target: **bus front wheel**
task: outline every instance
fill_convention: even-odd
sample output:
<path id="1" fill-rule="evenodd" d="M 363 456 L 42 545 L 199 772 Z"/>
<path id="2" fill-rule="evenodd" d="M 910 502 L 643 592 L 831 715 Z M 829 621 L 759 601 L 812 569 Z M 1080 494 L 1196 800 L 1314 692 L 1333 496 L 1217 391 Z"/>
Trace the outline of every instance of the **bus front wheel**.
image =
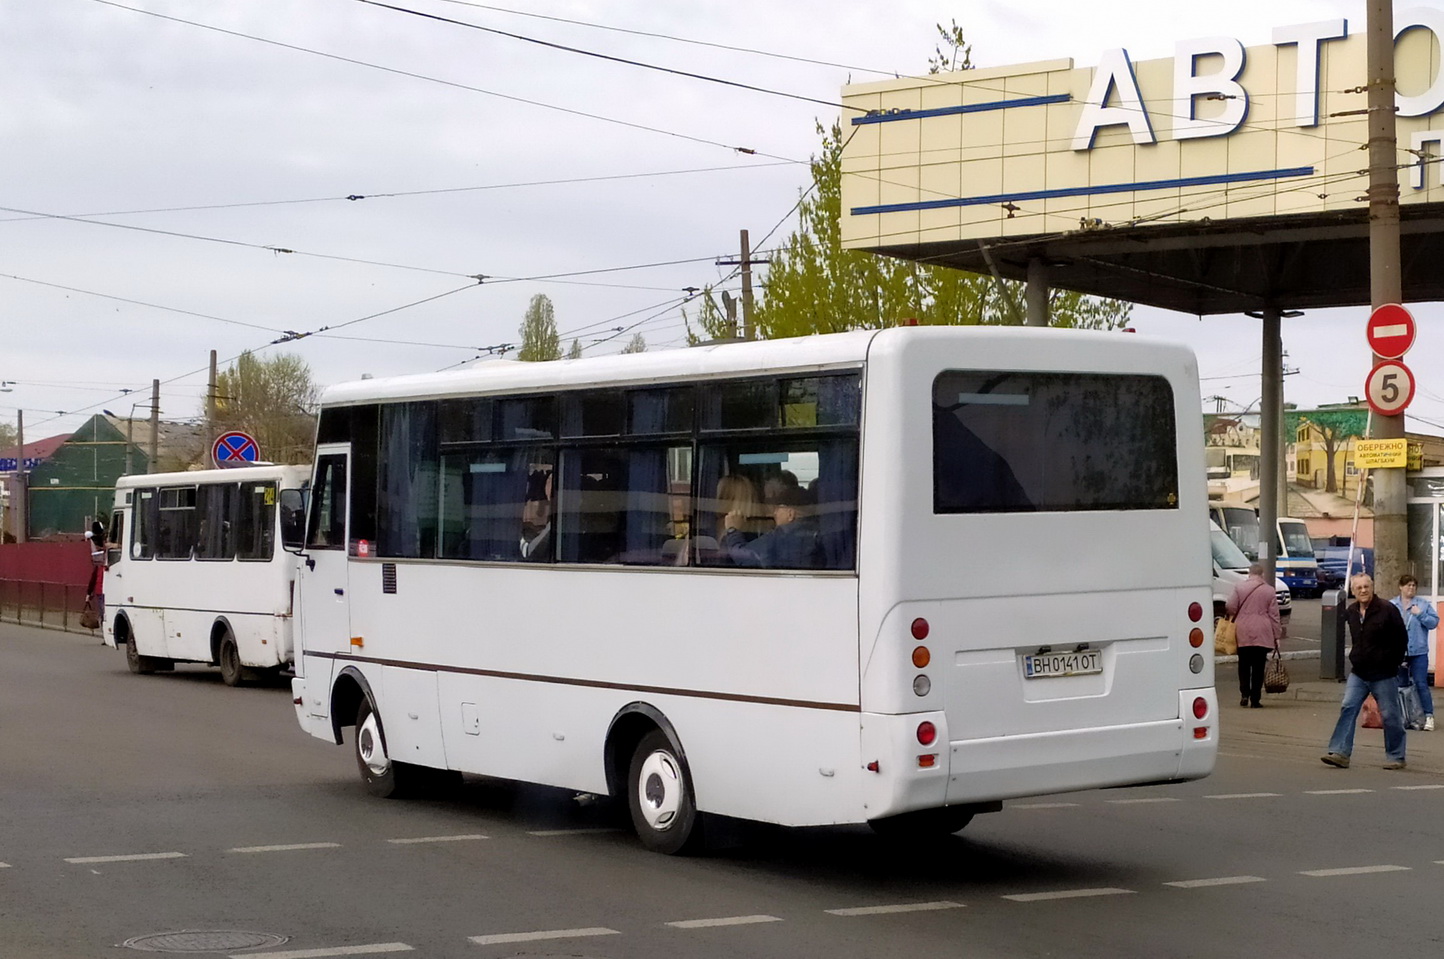
<path id="1" fill-rule="evenodd" d="M 629 767 L 628 786 L 628 802 L 634 829 L 644 845 L 653 851 L 670 854 L 692 851 L 700 846 L 702 834 L 689 774 L 669 738 L 659 730 L 653 730 L 641 739 L 635 750 Z"/>
<path id="2" fill-rule="evenodd" d="M 400 798 L 410 794 L 421 771 L 418 767 L 393 761 L 389 755 L 379 714 L 375 710 L 369 698 L 363 698 L 358 709 L 355 730 L 355 752 L 358 768 L 367 790 L 379 798 Z"/>

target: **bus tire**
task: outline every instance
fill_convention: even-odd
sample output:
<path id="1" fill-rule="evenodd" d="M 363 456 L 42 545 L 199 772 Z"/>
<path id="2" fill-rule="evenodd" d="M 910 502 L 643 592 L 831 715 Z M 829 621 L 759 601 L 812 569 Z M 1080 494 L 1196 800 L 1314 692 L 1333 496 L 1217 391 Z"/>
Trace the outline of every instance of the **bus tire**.
<path id="1" fill-rule="evenodd" d="M 878 835 L 891 839 L 907 840 L 944 837 L 959 832 L 970 823 L 974 815 L 971 809 L 961 806 L 946 806 L 935 808 L 918 810 L 893 816 L 870 820 L 868 824 Z"/>
<path id="2" fill-rule="evenodd" d="M 660 730 L 653 730 L 642 737 L 633 754 L 629 769 L 627 785 L 628 805 L 634 830 L 647 849 L 669 855 L 695 851 L 702 843 L 702 829 L 688 770 L 668 736 Z"/>
<path id="3" fill-rule="evenodd" d="M 134 634 L 127 631 L 125 647 L 127 664 L 130 671 L 135 674 L 146 675 L 153 674 L 159 667 L 158 662 L 155 658 L 139 654 Z"/>
<path id="4" fill-rule="evenodd" d="M 247 678 L 247 671 L 241 662 L 237 644 L 232 633 L 228 629 L 221 637 L 217 651 L 217 658 L 221 673 L 222 681 L 226 686 L 235 687 L 243 684 Z"/>
<path id="5" fill-rule="evenodd" d="M 414 793 L 427 769 L 397 762 L 390 758 L 380 717 L 368 697 L 363 697 L 358 708 L 355 729 L 354 745 L 358 769 L 368 792 L 379 798 L 403 798 Z"/>

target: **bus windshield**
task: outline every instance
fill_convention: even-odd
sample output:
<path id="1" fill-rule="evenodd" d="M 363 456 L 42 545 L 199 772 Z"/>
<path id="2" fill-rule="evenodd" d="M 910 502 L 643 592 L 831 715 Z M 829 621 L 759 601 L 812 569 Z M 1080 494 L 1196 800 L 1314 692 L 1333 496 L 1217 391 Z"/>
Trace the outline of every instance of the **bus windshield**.
<path id="1" fill-rule="evenodd" d="M 1221 523 L 1227 534 L 1250 561 L 1258 559 L 1258 545 L 1260 541 L 1260 527 L 1257 515 L 1252 509 L 1244 507 L 1224 507 L 1219 510 L 1223 518 Z"/>
<path id="2" fill-rule="evenodd" d="M 1250 560 L 1228 534 L 1219 529 L 1215 528 L 1211 531 L 1210 539 L 1213 562 L 1221 568 L 1226 569 L 1247 569 L 1250 564 Z"/>
<path id="3" fill-rule="evenodd" d="M 1313 559 L 1314 555 L 1313 545 L 1305 524 L 1301 522 L 1280 521 L 1279 526 L 1282 547 L 1281 554 L 1289 557 Z"/>

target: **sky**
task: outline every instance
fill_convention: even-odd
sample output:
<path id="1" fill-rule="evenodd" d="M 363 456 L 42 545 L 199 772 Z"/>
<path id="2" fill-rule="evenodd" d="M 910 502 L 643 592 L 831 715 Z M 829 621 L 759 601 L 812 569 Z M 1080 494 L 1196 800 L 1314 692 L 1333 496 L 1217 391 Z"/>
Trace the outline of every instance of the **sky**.
<path id="1" fill-rule="evenodd" d="M 1273 26 L 1344 16 L 1362 30 L 1364 2 L 1218 0 L 1206 5 L 1061 0 L 793 0 L 706 2 L 397 0 L 396 6 L 530 38 L 729 81 L 726 85 L 590 56 L 350 0 L 0 0 L 0 422 L 24 409 L 28 440 L 71 430 L 95 412 L 148 416 L 151 380 L 161 379 L 161 416 L 179 420 L 199 415 L 211 349 L 224 367 L 245 349 L 299 354 L 320 384 L 454 367 L 516 342 L 528 300 L 539 292 L 552 300 L 565 348 L 575 337 L 590 356 L 619 351 L 638 332 L 652 350 L 683 346 L 687 289 L 727 281 L 743 228 L 762 254 L 796 228 L 794 205 L 810 181 L 806 160 L 819 148 L 816 123 L 832 124 L 842 85 L 923 71 L 937 41 L 935 24 L 959 22 L 981 67 L 1069 57 L 1082 67 L 1120 45 L 1136 60 L 1171 56 L 1177 40 L 1228 34 L 1250 46 L 1269 42 Z M 1362 307 L 1285 319 L 1286 400 L 1307 407 L 1361 395 L 1369 364 Z M 1203 397 L 1224 397 L 1228 409 L 1258 408 L 1259 322 L 1245 317 L 1195 317 L 1138 307 L 1131 325 L 1142 335 L 1185 341 L 1199 354 Z M 1444 388 L 1427 378 L 1444 357 L 1439 305 L 1422 304 L 1411 364 L 1420 381 L 1408 428 L 1444 434 Z"/>

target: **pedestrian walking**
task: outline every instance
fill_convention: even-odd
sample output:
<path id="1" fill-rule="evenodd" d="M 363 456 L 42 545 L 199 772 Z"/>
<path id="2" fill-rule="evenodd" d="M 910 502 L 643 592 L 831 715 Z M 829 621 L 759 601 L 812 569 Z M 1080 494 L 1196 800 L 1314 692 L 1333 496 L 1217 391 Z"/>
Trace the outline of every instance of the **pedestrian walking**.
<path id="1" fill-rule="evenodd" d="M 1276 590 L 1265 580 L 1263 563 L 1252 563 L 1246 579 L 1236 584 L 1226 604 L 1226 614 L 1235 619 L 1240 696 L 1240 706 L 1260 709 L 1268 652 L 1277 648 L 1283 632 L 1277 605 Z"/>
<path id="2" fill-rule="evenodd" d="M 1405 770 L 1405 733 L 1399 700 L 1397 676 L 1407 648 L 1407 634 L 1399 607 L 1376 596 L 1372 576 L 1357 573 L 1350 582 L 1356 601 L 1348 608 L 1346 616 L 1352 644 L 1349 658 L 1352 668 L 1345 686 L 1339 717 L 1322 761 L 1331 766 L 1345 769 L 1349 766 L 1358 715 L 1366 697 L 1372 694 L 1379 707 L 1384 730 L 1386 770 Z"/>
<path id="3" fill-rule="evenodd" d="M 1398 677 L 1400 687 L 1414 686 L 1423 714 L 1422 731 L 1433 731 L 1435 727 L 1432 696 L 1428 680 L 1428 635 L 1439 623 L 1439 616 L 1430 602 L 1417 596 L 1417 578 L 1407 573 L 1399 579 L 1399 595 L 1392 602 L 1401 612 L 1408 636 L 1405 660 Z"/>

